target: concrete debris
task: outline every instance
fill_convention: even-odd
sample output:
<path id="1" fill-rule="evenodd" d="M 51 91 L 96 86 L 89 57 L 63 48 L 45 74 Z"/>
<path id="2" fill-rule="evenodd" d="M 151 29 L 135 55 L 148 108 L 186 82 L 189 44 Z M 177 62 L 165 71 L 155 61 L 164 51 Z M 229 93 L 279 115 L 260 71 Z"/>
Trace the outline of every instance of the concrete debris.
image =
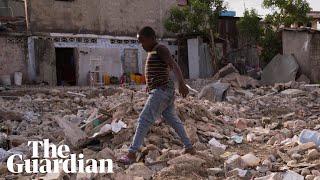
<path id="1" fill-rule="evenodd" d="M 153 171 L 146 166 L 142 164 L 138 163 L 131 165 L 126 171 L 125 169 L 125 173 L 128 175 L 140 177 L 143 177 L 145 179 L 151 179 L 152 175 L 153 175 Z"/>
<path id="2" fill-rule="evenodd" d="M 308 84 L 310 84 L 311 81 L 306 75 L 302 74 L 297 80 L 297 82 L 302 82 Z"/>
<path id="3" fill-rule="evenodd" d="M 228 90 L 230 87 L 230 85 L 226 83 L 221 83 L 217 82 L 219 83 L 214 83 L 206 86 L 203 88 L 198 96 L 199 99 L 205 99 L 214 102 L 220 102 L 225 100 L 227 95 Z"/>
<path id="4" fill-rule="evenodd" d="M 252 154 L 247 154 L 241 157 L 242 161 L 248 165 L 248 166 L 253 167 L 258 166 L 260 162 L 260 161 L 261 160 Z"/>
<path id="5" fill-rule="evenodd" d="M 294 56 L 292 55 L 283 55 L 277 54 L 272 60 L 263 70 L 261 79 L 261 83 L 264 85 L 269 85 L 277 83 L 285 83 L 296 80 L 297 71 L 298 73 L 299 66 Z"/>
<path id="6" fill-rule="evenodd" d="M 253 179 L 270 179 L 297 178 L 316 179 L 319 175 L 319 142 L 318 135 L 320 127 L 320 92 L 317 87 L 307 87 L 298 82 L 283 83 L 272 86 L 265 86 L 248 89 L 240 87 L 237 81 L 250 78 L 241 77 L 238 72 L 231 70 L 230 73 L 220 73 L 221 82 L 211 79 L 201 79 L 188 82 L 191 88 L 200 91 L 204 86 L 209 86 L 208 90 L 202 92 L 200 99 L 192 95 L 185 99 L 177 95 L 176 104 L 176 112 L 184 124 L 188 135 L 197 151 L 196 155 L 182 155 L 183 144 L 175 131 L 163 120 L 157 120 L 148 133 L 141 148 L 137 154 L 139 163 L 128 166 L 120 167 L 114 162 L 114 175 L 84 174 L 50 174 L 55 178 L 86 179 L 151 179 Z M 9 173 L 6 167 L 6 162 L 8 155 L 20 153 L 27 157 L 31 156 L 32 150 L 26 144 L 28 140 L 48 139 L 55 144 L 67 144 L 71 149 L 72 153 L 84 153 L 84 159 L 104 159 L 108 158 L 115 160 L 128 152 L 128 147 L 131 143 L 139 115 L 143 108 L 148 96 L 144 93 L 118 87 L 103 89 L 99 89 L 80 87 L 57 87 L 53 89 L 46 87 L 34 87 L 20 86 L 11 90 L 7 89 L 0 91 L 0 179 L 9 178 L 29 178 L 32 174 L 23 173 L 14 176 Z M 227 83 L 223 90 L 217 84 Z M 1 98 L 15 95 L 20 98 Z M 134 93 L 133 99 L 129 98 Z"/>
<path id="7" fill-rule="evenodd" d="M 226 76 L 227 75 L 234 73 L 238 73 L 238 71 L 230 62 L 229 64 L 218 71 L 214 76 L 214 78 L 222 78 Z"/>

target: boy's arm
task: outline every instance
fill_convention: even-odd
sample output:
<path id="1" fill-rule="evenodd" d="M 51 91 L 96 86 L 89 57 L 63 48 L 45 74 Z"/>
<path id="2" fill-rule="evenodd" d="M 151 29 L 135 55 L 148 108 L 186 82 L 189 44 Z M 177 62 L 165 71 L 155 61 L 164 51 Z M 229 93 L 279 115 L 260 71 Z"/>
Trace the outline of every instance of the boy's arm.
<path id="1" fill-rule="evenodd" d="M 189 90 L 185 83 L 180 67 L 178 65 L 172 57 L 170 51 L 164 46 L 160 45 L 157 49 L 157 52 L 160 58 L 166 62 L 168 66 L 172 69 L 178 81 L 179 85 L 179 93 L 185 98 L 189 92 Z"/>

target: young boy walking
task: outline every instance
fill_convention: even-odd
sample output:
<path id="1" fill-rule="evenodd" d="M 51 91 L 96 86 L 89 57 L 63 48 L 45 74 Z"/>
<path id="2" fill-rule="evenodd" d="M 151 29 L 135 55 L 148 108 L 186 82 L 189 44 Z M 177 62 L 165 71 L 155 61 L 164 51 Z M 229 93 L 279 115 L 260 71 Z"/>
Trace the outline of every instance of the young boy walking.
<path id="1" fill-rule="evenodd" d="M 132 143 L 129 148 L 129 153 L 116 161 L 125 164 L 133 164 L 136 160 L 136 153 L 143 142 L 145 136 L 150 128 L 158 118 L 162 116 L 167 123 L 174 129 L 183 143 L 185 149 L 184 153 L 196 154 L 196 152 L 191 143 L 187 135 L 182 122 L 177 115 L 174 102 L 175 98 L 175 91 L 174 82 L 169 79 L 169 69 L 173 70 L 179 84 L 179 92 L 184 99 L 189 92 L 188 88 L 185 83 L 180 69 L 168 50 L 165 46 L 157 44 L 155 31 L 149 26 L 143 28 L 138 32 L 137 37 L 144 50 L 148 52 L 145 68 L 147 87 L 146 91 L 149 93 L 149 97 L 140 115 L 137 128 Z"/>

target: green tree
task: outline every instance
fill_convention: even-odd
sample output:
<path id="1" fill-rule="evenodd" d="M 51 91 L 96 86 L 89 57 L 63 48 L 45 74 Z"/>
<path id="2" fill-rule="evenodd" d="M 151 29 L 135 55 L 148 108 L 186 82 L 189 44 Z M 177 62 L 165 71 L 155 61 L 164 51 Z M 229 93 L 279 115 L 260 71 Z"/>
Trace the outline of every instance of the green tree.
<path id="1" fill-rule="evenodd" d="M 255 9 L 251 9 L 250 12 L 247 8 L 244 13 L 244 16 L 237 22 L 237 26 L 239 30 L 239 32 L 243 39 L 244 39 L 248 42 L 246 43 L 258 43 L 262 35 L 263 31 L 263 29 L 260 22 L 261 18 L 258 14 Z"/>
<path id="2" fill-rule="evenodd" d="M 185 34 L 202 34 L 206 36 L 209 35 L 210 30 L 216 30 L 218 18 L 221 11 L 225 9 L 226 7 L 223 0 L 189 0 L 189 6 L 181 7 L 172 7 L 169 18 L 165 22 L 165 27 L 169 32 Z"/>
<path id="3" fill-rule="evenodd" d="M 267 15 L 266 18 L 266 22 L 271 24 L 273 26 L 278 30 L 281 26 L 290 27 L 291 24 L 304 24 L 309 23 L 310 19 L 307 15 L 307 14 L 311 9 L 309 3 L 305 0 L 264 0 L 262 5 L 264 8 L 268 8 L 272 10 L 272 13 Z"/>

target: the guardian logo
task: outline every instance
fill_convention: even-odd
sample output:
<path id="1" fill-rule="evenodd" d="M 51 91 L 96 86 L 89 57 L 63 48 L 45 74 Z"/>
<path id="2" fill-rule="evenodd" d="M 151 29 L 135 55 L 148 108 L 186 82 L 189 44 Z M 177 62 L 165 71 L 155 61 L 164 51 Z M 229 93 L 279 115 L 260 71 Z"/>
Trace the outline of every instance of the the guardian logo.
<path id="1" fill-rule="evenodd" d="M 24 160 L 22 155 L 13 155 L 8 158 L 7 165 L 8 170 L 13 173 L 20 173 L 24 172 L 29 173 L 59 173 L 62 166 L 64 172 L 67 173 L 113 173 L 113 161 L 110 159 L 103 159 L 98 161 L 94 159 L 90 159 L 84 160 L 84 154 L 75 155 L 77 154 L 70 154 L 70 148 L 66 145 L 60 145 L 58 148 L 56 145 L 50 144 L 48 138 L 43 141 L 29 141 L 27 146 L 32 146 L 33 152 L 31 159 L 26 159 Z M 40 159 L 39 154 L 39 147 L 43 146 L 43 159 Z M 19 158 L 17 159 L 22 160 L 25 163 L 14 164 L 15 159 Z M 50 148 L 51 150 L 51 156 L 50 153 Z"/>

